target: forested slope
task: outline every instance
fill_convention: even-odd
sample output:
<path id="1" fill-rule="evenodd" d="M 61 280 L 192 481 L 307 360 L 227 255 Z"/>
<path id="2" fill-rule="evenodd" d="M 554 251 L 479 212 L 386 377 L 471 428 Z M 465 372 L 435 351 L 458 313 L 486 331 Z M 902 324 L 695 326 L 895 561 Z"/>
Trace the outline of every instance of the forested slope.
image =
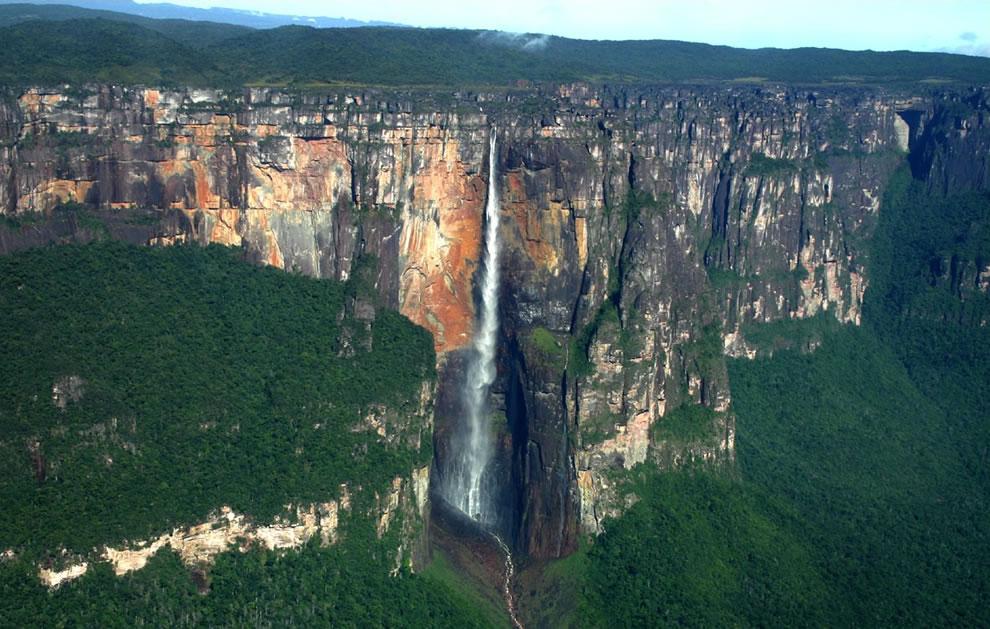
<path id="1" fill-rule="evenodd" d="M 393 525 L 384 535 L 375 509 L 392 480 L 431 462 L 431 428 L 420 411 L 422 386 L 435 378 L 433 346 L 428 333 L 392 311 L 376 306 L 373 322 L 355 317 L 355 300 L 374 305 L 374 259 L 363 259 L 346 285 L 249 265 L 225 247 L 140 248 L 107 243 L 43 248 L 0 259 L 0 305 L 4 321 L 0 386 L 0 503 L 0 547 L 8 552 L 0 562 L 0 626 L 163 624 L 254 624 L 260 617 L 284 623 L 467 625 L 474 623 L 458 595 L 442 584 L 406 574 L 391 578 L 404 529 Z M 119 577 L 99 558 L 98 548 L 148 539 L 179 526 L 199 523 L 224 505 L 260 523 L 288 517 L 286 506 L 338 498 L 346 484 L 351 505 L 341 513 L 336 543 L 325 548 L 316 537 L 299 552 L 269 551 L 263 544 L 217 556 L 216 564 L 191 567 L 168 548 L 159 551 L 144 568 Z M 80 556 L 92 564 L 87 574 L 50 592 L 38 581 L 38 565 L 59 565 Z M 361 428 L 370 409 L 386 408 L 386 439 Z"/>

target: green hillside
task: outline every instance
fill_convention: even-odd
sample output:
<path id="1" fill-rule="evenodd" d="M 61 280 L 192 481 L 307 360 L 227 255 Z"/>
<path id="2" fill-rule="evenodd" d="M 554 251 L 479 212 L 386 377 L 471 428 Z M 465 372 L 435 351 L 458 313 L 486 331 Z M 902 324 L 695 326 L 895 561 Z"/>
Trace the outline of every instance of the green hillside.
<path id="1" fill-rule="evenodd" d="M 179 43 L 193 47 L 203 47 L 228 38 L 249 33 L 252 29 L 246 27 L 207 21 L 198 21 L 179 19 L 155 19 L 113 11 L 88 9 L 75 6 L 56 4 L 17 4 L 0 4 L 0 27 L 7 27 L 28 22 L 43 21 L 70 21 L 92 19 L 101 19 L 138 25 L 166 36 Z"/>
<path id="2" fill-rule="evenodd" d="M 131 23 L 96 19 L 80 19 L 61 21 L 31 21 L 0 29 L 0 39 L 4 46 L 4 61 L 0 66 L 0 83 L 11 85 L 53 85 L 67 83 L 121 82 L 135 84 L 167 85 L 182 84 L 203 85 L 218 81 L 222 74 L 210 61 L 190 48 L 163 34 Z"/>
<path id="3" fill-rule="evenodd" d="M 327 548 L 308 546 L 301 551 L 279 555 L 261 550 L 220 555 L 210 570 L 210 592 L 200 593 L 188 570 L 171 551 L 160 551 L 143 569 L 120 578 L 114 575 L 108 564 L 98 564 L 83 577 L 50 592 L 37 582 L 37 576 L 19 562 L 0 566 L 0 625 L 7 627 L 236 627 L 259 626 L 284 627 L 492 627 L 492 623 L 475 612 L 473 599 L 436 579 L 405 573 L 390 577 L 390 563 L 347 540 L 343 545 Z"/>
<path id="4" fill-rule="evenodd" d="M 673 41 L 594 41 L 485 31 L 378 27 L 316 29 L 297 25 L 259 31 L 218 24 L 149 19 L 110 12 L 68 11 L 88 18 L 50 21 L 47 13 L 39 8 L 40 19 L 25 20 L 24 10 L 0 9 L 0 38 L 5 42 L 8 56 L 0 72 L 0 83 L 28 84 L 109 80 L 127 82 L 227 86 L 248 84 L 313 85 L 348 83 L 419 86 L 507 86 L 520 81 L 566 82 L 571 81 L 686 82 L 725 81 L 866 84 L 892 84 L 926 82 L 990 83 L 990 59 L 946 54 L 899 52 L 856 52 L 826 49 L 743 49 Z"/>

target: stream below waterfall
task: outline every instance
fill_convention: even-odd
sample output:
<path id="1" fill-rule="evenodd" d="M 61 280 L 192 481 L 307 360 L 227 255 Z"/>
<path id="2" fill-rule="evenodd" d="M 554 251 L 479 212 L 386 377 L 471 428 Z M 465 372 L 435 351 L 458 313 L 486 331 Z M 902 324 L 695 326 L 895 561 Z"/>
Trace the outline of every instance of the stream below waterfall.
<path id="1" fill-rule="evenodd" d="M 524 629 L 523 625 L 519 619 L 516 612 L 515 600 L 512 589 L 512 580 L 514 576 L 514 565 L 511 552 L 509 548 L 497 534 L 493 532 L 492 536 L 496 541 L 505 556 L 505 566 L 503 590 L 506 607 L 514 626 L 520 629 Z"/>

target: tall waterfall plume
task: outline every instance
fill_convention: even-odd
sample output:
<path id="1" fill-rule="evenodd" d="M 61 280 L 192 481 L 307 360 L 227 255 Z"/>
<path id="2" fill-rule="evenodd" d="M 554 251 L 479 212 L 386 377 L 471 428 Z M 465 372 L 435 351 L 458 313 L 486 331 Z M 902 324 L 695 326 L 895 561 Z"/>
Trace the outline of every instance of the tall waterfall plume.
<path id="1" fill-rule="evenodd" d="M 488 393 L 496 374 L 495 356 L 499 324 L 498 320 L 499 274 L 499 204 L 497 180 L 497 157 L 496 132 L 493 127 L 490 138 L 488 194 L 485 209 L 484 255 L 481 285 L 482 309 L 479 324 L 474 336 L 473 349 L 468 360 L 464 392 L 464 415 L 458 423 L 458 432 L 452 441 L 455 447 L 445 480 L 445 499 L 464 513 L 484 524 L 493 524 L 492 502 L 485 487 L 486 472 L 493 454 L 493 446 L 487 405 Z"/>

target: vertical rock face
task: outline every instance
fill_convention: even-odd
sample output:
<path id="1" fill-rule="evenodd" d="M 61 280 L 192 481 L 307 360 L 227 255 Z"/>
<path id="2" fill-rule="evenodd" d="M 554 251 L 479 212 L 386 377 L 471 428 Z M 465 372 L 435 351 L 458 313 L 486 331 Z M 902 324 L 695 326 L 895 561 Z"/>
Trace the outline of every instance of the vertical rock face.
<path id="1" fill-rule="evenodd" d="M 237 92 L 108 88 L 8 94 L 0 104 L 0 209 L 10 217 L 93 212 L 70 201 L 126 216 L 129 208 L 154 208 L 147 240 L 161 244 L 191 240 L 239 245 L 256 261 L 321 277 L 345 279 L 355 258 L 374 253 L 380 263 L 376 285 L 387 302 L 433 333 L 441 362 L 441 382 L 457 382 L 458 353 L 471 339 L 485 189 L 482 174 L 490 124 L 499 127 L 503 261 L 501 353 L 493 400 L 508 422 L 497 443 L 507 524 L 519 549 L 546 558 L 572 550 L 580 531 L 597 531 L 603 517 L 620 511 L 626 499 L 609 481 L 610 472 L 650 460 L 673 466 L 692 460 L 725 461 L 733 457 L 734 423 L 723 355 L 752 355 L 740 330 L 749 323 L 824 316 L 857 325 L 868 281 L 865 244 L 876 222 L 885 183 L 910 148 L 912 170 L 935 186 L 988 185 L 987 92 L 953 95 L 893 95 L 867 90 L 802 90 L 745 87 L 601 88 L 578 85 L 494 93 L 433 94 L 367 91 L 306 96 L 267 90 Z M 664 435 L 664 418 L 685 405 L 704 405 L 712 418 L 708 438 L 681 444 Z M 444 456 L 444 420 L 438 417 L 438 456 Z M 978 156 L 965 165 L 955 154 Z"/>
<path id="2" fill-rule="evenodd" d="M 256 261 L 320 277 L 346 279 L 355 256 L 371 253 L 383 262 L 379 284 L 392 305 L 433 333 L 439 350 L 446 351 L 468 343 L 472 317 L 471 280 L 477 256 L 484 188 L 478 169 L 487 130 L 480 115 L 461 116 L 439 110 L 421 114 L 399 104 L 382 112 L 377 101 L 365 106 L 363 96 L 296 97 L 257 89 L 234 95 L 210 90 L 166 92 L 149 89 L 108 89 L 10 95 L 0 107 L 0 206 L 8 216 L 48 211 L 71 202 L 109 209 L 156 208 L 166 217 L 153 241 L 162 244 L 186 241 L 213 242 L 244 247 Z"/>
<path id="3" fill-rule="evenodd" d="M 943 95 L 939 98 L 912 103 L 912 107 L 902 115 L 909 127 L 912 172 L 916 179 L 925 180 L 930 188 L 943 193 L 948 193 L 966 190 L 987 190 L 990 186 L 990 91 L 984 88 Z"/>

